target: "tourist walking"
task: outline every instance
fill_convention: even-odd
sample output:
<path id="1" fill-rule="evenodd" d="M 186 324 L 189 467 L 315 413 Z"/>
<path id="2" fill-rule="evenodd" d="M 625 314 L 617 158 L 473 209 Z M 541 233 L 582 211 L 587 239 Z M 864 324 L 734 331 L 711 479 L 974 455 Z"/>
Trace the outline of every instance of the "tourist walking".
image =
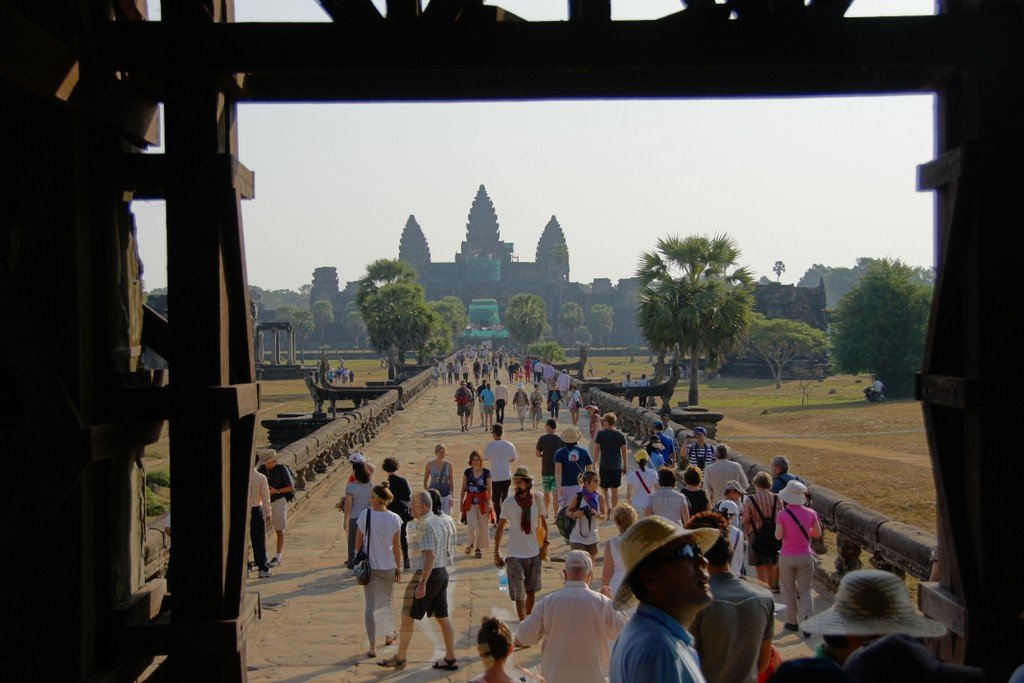
<path id="1" fill-rule="evenodd" d="M 666 465 L 670 466 L 674 465 L 674 444 L 672 438 L 665 433 L 665 423 L 659 420 L 654 422 L 652 426 L 654 432 L 652 442 L 653 451 L 649 449 L 649 452 L 655 452 L 661 457 L 662 465 Z"/>
<path id="2" fill-rule="evenodd" d="M 781 508 L 781 503 L 776 494 L 771 491 L 772 477 L 766 472 L 760 472 L 752 479 L 755 491 L 745 502 L 742 514 L 745 532 L 748 540 L 748 563 L 755 567 L 758 579 L 768 585 L 774 593 L 779 591 L 779 574 L 778 563 L 781 544 L 775 537 L 775 516 Z"/>
<path id="3" fill-rule="evenodd" d="M 811 586 L 816 556 L 811 546 L 811 539 L 821 537 L 821 528 L 817 513 L 806 505 L 807 486 L 793 479 L 778 495 L 784 507 L 776 516 L 775 537 L 782 542 L 779 559 L 779 584 L 786 607 L 786 622 L 783 628 L 797 632 L 801 621 L 813 613 Z"/>
<path id="4" fill-rule="evenodd" d="M 370 507 L 371 487 L 371 481 L 370 474 L 363 462 L 352 462 L 354 480 L 347 484 L 343 500 L 340 504 L 344 514 L 343 528 L 347 535 L 347 559 L 345 565 L 351 570 L 354 566 L 357 547 L 356 542 L 357 527 L 356 522 L 360 514 Z"/>
<path id="5" fill-rule="evenodd" d="M 623 476 L 627 475 L 627 460 L 628 456 L 626 438 L 620 431 L 615 428 L 617 419 L 614 413 L 609 412 L 600 418 L 602 429 L 592 436 L 593 458 L 597 461 L 601 487 L 605 501 L 605 509 L 610 511 L 618 505 L 618 491 L 621 486 Z"/>
<path id="6" fill-rule="evenodd" d="M 603 558 L 603 569 L 601 587 L 601 593 L 611 598 L 615 595 L 625 575 L 625 569 L 619 548 L 622 536 L 638 519 L 637 511 L 627 503 L 621 503 L 612 512 L 612 519 L 618 531 L 618 535 L 609 539 L 605 544 L 605 550 Z"/>
<path id="7" fill-rule="evenodd" d="M 512 477 L 511 463 L 517 460 L 517 452 L 515 446 L 509 441 L 503 438 L 503 425 L 493 425 L 491 429 L 492 441 L 484 448 L 484 457 L 490 466 L 492 478 L 491 495 L 496 517 L 501 517 L 502 505 L 508 495 Z"/>
<path id="8" fill-rule="evenodd" d="M 684 526 L 689 520 L 690 516 L 688 499 L 683 494 L 675 490 L 677 481 L 675 471 L 669 467 L 661 467 L 657 472 L 659 487 L 651 492 L 648 505 L 644 512 L 645 516 L 658 515 L 673 523 Z"/>
<path id="9" fill-rule="evenodd" d="M 525 430 L 525 424 L 530 404 L 529 395 L 525 392 L 523 383 L 519 383 L 512 399 L 512 403 L 520 422 L 521 430 Z"/>
<path id="10" fill-rule="evenodd" d="M 527 467 L 519 467 L 514 474 L 515 494 L 502 509 L 495 534 L 494 562 L 497 567 L 506 569 L 508 582 L 509 598 L 515 602 L 519 621 L 524 620 L 533 610 L 536 592 L 542 588 L 541 573 L 541 547 L 539 543 L 537 530 L 543 527 L 545 538 L 548 532 L 542 494 L 532 490 L 533 479 Z M 508 543 L 505 559 L 500 555 L 500 543 L 506 528 L 508 528 Z"/>
<path id="11" fill-rule="evenodd" d="M 610 683 L 660 682 L 687 683 L 705 683 L 692 637 L 685 627 L 712 599 L 708 584 L 707 563 L 702 555 L 720 538 L 719 532 L 711 529 L 684 529 L 657 516 L 651 516 L 640 520 L 624 533 L 619 546 L 625 569 L 625 577 L 613 599 L 617 609 L 626 609 L 639 600 L 636 612 L 616 640 L 611 654 Z"/>
<path id="12" fill-rule="evenodd" d="M 713 446 L 706 441 L 706 429 L 703 427 L 696 427 L 693 431 L 695 441 L 686 447 L 687 464 L 697 467 L 702 470 L 715 459 L 715 451 Z"/>
<path id="13" fill-rule="evenodd" d="M 594 404 L 590 404 L 584 407 L 584 411 L 588 414 L 588 435 L 592 443 L 601 427 L 601 421 L 600 408 Z"/>
<path id="14" fill-rule="evenodd" d="M 703 474 L 701 469 L 693 465 L 688 465 L 683 473 L 683 486 L 680 492 L 687 498 L 689 509 L 689 513 L 691 516 L 711 509 L 709 497 L 703 486 Z"/>
<path id="15" fill-rule="evenodd" d="M 775 605 L 771 592 L 765 588 L 743 580 L 731 571 L 732 549 L 727 538 L 729 528 L 726 519 L 714 512 L 703 512 L 694 516 L 686 527 L 691 529 L 704 528 L 719 531 L 720 537 L 704 554 L 708 564 L 709 584 L 713 600 L 707 607 L 697 613 L 690 627 L 700 659 L 701 668 L 706 679 L 715 683 L 757 683 L 759 675 L 768 668 L 774 634 Z"/>
<path id="16" fill-rule="evenodd" d="M 715 449 L 716 459 L 705 468 L 704 476 L 705 486 L 710 497 L 712 508 L 725 498 L 725 486 L 731 481 L 740 482 L 744 489 L 749 485 L 745 472 L 740 464 L 729 459 L 729 448 L 724 444 L 719 444 Z"/>
<path id="17" fill-rule="evenodd" d="M 564 444 L 554 455 L 555 476 L 559 486 L 559 492 L 558 507 L 567 506 L 578 489 L 579 485 L 579 476 L 585 472 L 594 470 L 594 462 L 588 450 L 578 445 L 581 435 L 579 429 L 573 425 L 562 431 L 561 438 Z"/>
<path id="18" fill-rule="evenodd" d="M 607 680 L 610 660 L 609 647 L 626 624 L 625 615 L 615 609 L 610 599 L 589 587 L 593 577 L 593 561 L 591 555 L 580 550 L 572 550 L 567 554 L 563 572 L 563 587 L 540 599 L 533 612 L 517 627 L 515 641 L 525 646 L 541 642 L 541 673 L 547 681 L 568 681 L 595 682 Z"/>
<path id="19" fill-rule="evenodd" d="M 428 491 L 418 491 L 413 494 L 412 510 L 420 527 L 418 544 L 420 552 L 418 560 L 420 564 L 406 587 L 404 599 L 398 650 L 394 656 L 377 662 L 379 666 L 393 668 L 404 667 L 407 661 L 406 656 L 412 638 L 414 621 L 422 620 L 426 616 L 435 618 L 441 631 L 445 649 L 444 659 L 433 664 L 434 669 L 457 670 L 459 666 L 454 650 L 454 632 L 449 616 L 447 593 L 449 578 L 447 566 L 455 560 L 451 555 L 451 548 L 454 541 L 449 527 L 440 515 L 434 514 L 432 497 Z"/>
<path id="20" fill-rule="evenodd" d="M 271 497 L 267 477 L 256 470 L 255 466 L 250 470 L 249 493 L 250 515 L 250 539 L 253 555 L 254 564 L 258 569 L 258 578 L 267 578 L 271 576 L 269 569 L 266 547 L 266 527 L 271 524 L 272 519 L 271 506 Z M 258 455 L 254 460 L 259 461 Z"/>
<path id="21" fill-rule="evenodd" d="M 459 387 L 454 394 L 454 398 L 456 405 L 457 415 L 460 420 L 461 431 L 466 432 L 472 423 L 472 414 L 473 396 L 472 392 L 466 385 L 465 381 L 461 381 Z"/>
<path id="22" fill-rule="evenodd" d="M 535 448 L 536 457 L 541 458 L 541 471 L 543 494 L 546 509 L 550 507 L 552 516 L 556 514 L 558 507 L 559 497 L 557 493 L 559 485 L 556 475 L 554 456 L 565 444 L 557 433 L 557 422 L 553 419 L 548 419 L 545 424 L 545 434 L 538 438 Z"/>
<path id="23" fill-rule="evenodd" d="M 482 558 L 482 550 L 489 547 L 488 530 L 492 507 L 491 500 L 492 475 L 490 470 L 483 466 L 483 458 L 478 450 L 473 450 L 469 457 L 469 466 L 464 472 L 460 503 L 463 522 L 468 525 L 467 555 L 475 552 L 475 558 Z"/>
<path id="24" fill-rule="evenodd" d="M 486 431 L 491 426 L 493 419 L 494 397 L 487 382 L 482 379 L 480 384 L 477 388 L 478 403 L 480 404 L 480 419 L 479 423 Z"/>
<path id="25" fill-rule="evenodd" d="M 388 487 L 393 497 L 388 509 L 397 514 L 402 521 L 401 532 L 401 545 L 404 570 L 410 570 L 410 563 L 407 532 L 408 523 L 413 519 L 411 509 L 411 490 L 407 480 L 403 477 L 397 474 L 400 466 L 398 459 L 394 457 L 388 457 L 383 460 L 382 468 L 388 475 Z"/>
<path id="26" fill-rule="evenodd" d="M 257 470 L 268 478 L 268 488 L 270 493 L 272 525 L 276 536 L 276 553 L 268 563 L 268 567 L 278 567 L 282 562 L 282 558 L 285 541 L 285 534 L 287 527 L 287 514 L 288 504 L 294 497 L 294 482 L 288 467 L 278 464 L 276 451 L 272 449 L 264 449 L 260 454 L 261 465 Z"/>
<path id="27" fill-rule="evenodd" d="M 578 423 L 582 406 L 582 396 L 579 390 L 575 384 L 571 384 L 568 392 L 567 403 L 570 413 L 570 417 L 573 425 L 578 425 Z"/>
<path id="28" fill-rule="evenodd" d="M 627 476 L 627 494 L 634 509 L 641 513 L 649 507 L 651 493 L 658 488 L 657 470 L 651 466 L 649 455 L 644 449 L 639 449 L 634 455 L 634 459 L 639 467 Z"/>
<path id="29" fill-rule="evenodd" d="M 400 517 L 386 508 L 394 500 L 386 482 L 371 488 L 370 508 L 362 512 L 357 519 L 356 547 L 366 554 L 370 568 L 370 582 L 363 585 L 364 599 L 364 624 L 369 644 L 368 657 L 376 657 L 377 612 L 384 612 L 385 645 L 390 646 L 398 636 L 394 631 L 394 617 L 392 607 L 393 588 L 401 579 L 402 573 L 401 564 L 400 533 L 402 522 Z"/>
<path id="30" fill-rule="evenodd" d="M 507 386 L 502 384 L 501 379 L 495 381 L 495 387 L 493 391 L 494 395 L 495 415 L 495 421 L 500 424 L 504 423 L 505 409 L 508 399 L 508 390 Z"/>
<path id="31" fill-rule="evenodd" d="M 484 673 L 473 679 L 470 683 L 520 683 L 523 679 L 510 677 L 505 670 L 508 658 L 515 649 L 512 635 L 507 625 L 496 617 L 484 618 L 477 635 L 477 647 L 478 653 L 485 667 Z"/>
<path id="32" fill-rule="evenodd" d="M 570 547 L 575 550 L 583 550 L 589 553 L 595 561 L 598 551 L 598 545 L 600 540 L 599 525 L 601 518 L 606 512 L 603 497 L 598 493 L 599 477 L 598 472 L 588 471 L 579 475 L 579 489 L 567 504 L 566 513 L 576 520 L 569 537 Z"/>
<path id="33" fill-rule="evenodd" d="M 423 485 L 426 490 L 434 489 L 438 491 L 442 500 L 442 506 L 445 513 L 450 515 L 453 502 L 453 465 L 446 459 L 447 451 L 443 444 L 436 444 L 434 450 L 434 459 L 426 463 L 424 469 Z"/>
<path id="34" fill-rule="evenodd" d="M 728 525 L 728 541 L 731 549 L 732 559 L 729 569 L 737 576 L 746 576 L 745 562 L 747 555 L 746 541 L 743 533 L 737 524 L 739 513 L 739 508 L 735 502 L 725 499 L 713 510 L 725 519 Z"/>
<path id="35" fill-rule="evenodd" d="M 773 493 L 779 493 L 791 481 L 795 480 L 800 481 L 799 477 L 789 472 L 790 464 L 788 460 L 785 456 L 776 456 L 771 459 L 770 467 L 773 477 L 773 481 L 771 489 Z"/>
<path id="36" fill-rule="evenodd" d="M 543 414 L 543 404 L 544 398 L 543 394 L 540 390 L 540 385 L 535 383 L 532 391 L 529 396 L 530 400 L 530 412 L 533 429 L 537 429 L 542 418 Z"/>

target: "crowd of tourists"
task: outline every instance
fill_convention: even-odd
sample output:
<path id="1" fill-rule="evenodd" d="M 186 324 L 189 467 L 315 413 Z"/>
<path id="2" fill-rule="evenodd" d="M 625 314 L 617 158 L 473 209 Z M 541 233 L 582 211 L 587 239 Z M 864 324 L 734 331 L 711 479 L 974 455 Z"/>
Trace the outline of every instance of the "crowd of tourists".
<path id="1" fill-rule="evenodd" d="M 437 444 L 422 470 L 422 489 L 413 490 L 394 456 L 382 462 L 383 476 L 361 453 L 350 456 L 352 473 L 339 506 L 347 542 L 347 566 L 363 586 L 368 657 L 377 657 L 379 644 L 398 648 L 376 664 L 384 668 L 404 668 L 417 620 L 435 619 L 445 651 L 431 666 L 446 671 L 459 670 L 448 590 L 458 557 L 473 564 L 492 562 L 515 610 L 515 620 L 485 619 L 476 632 L 478 652 L 486 671 L 474 681 L 625 682 L 649 680 L 724 683 L 807 681 L 981 680 L 977 670 L 940 664 L 914 638 L 939 636 L 945 628 L 915 611 L 903 581 L 890 573 L 869 570 L 846 573 L 830 608 L 816 614 L 810 588 L 815 565 L 814 539 L 821 535 L 821 524 L 808 499 L 808 488 L 781 455 L 750 481 L 725 444 L 712 445 L 701 427 L 683 435 L 658 422 L 636 449 L 617 428 L 617 416 L 588 407 L 587 435 L 577 425 L 532 416 L 533 394 L 517 383 L 515 394 L 498 399 L 498 377 L 476 376 L 483 389 L 455 373 L 457 406 L 464 431 L 468 425 L 458 392 L 469 391 L 479 405 L 489 440 L 456 463 L 445 444 Z M 265 451 L 252 475 L 253 549 L 262 576 L 281 561 L 290 472 Z M 522 430 L 527 417 L 542 430 L 528 459 L 507 437 L 497 401 L 512 402 Z M 776 615 L 796 638 L 823 635 L 813 659 L 782 662 L 776 643 Z M 555 556 L 562 560 L 561 587 L 541 597 L 544 565 Z M 515 650 L 540 645 L 540 670 L 528 672 L 513 661 Z M 279 529 L 277 553 L 270 562 L 256 538 L 268 523 Z M 469 357 L 471 368 L 514 363 L 513 357 L 498 355 L 491 358 Z M 537 481 L 527 460 L 541 467 Z M 394 600 L 396 586 L 403 595 L 397 606 Z M 464 549 L 457 547 L 463 526 Z M 525 359 L 533 373 L 538 363 Z"/>

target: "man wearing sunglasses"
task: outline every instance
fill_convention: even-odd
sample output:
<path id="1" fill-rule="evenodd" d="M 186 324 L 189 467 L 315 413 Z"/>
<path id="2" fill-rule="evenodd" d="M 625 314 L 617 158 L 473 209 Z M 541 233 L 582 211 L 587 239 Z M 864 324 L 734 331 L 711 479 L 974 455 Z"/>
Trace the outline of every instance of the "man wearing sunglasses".
<path id="1" fill-rule="evenodd" d="M 682 529 L 657 515 L 641 519 L 624 533 L 619 545 L 626 575 L 615 596 L 615 607 L 626 610 L 638 599 L 639 605 L 635 615 L 616 640 L 611 657 L 610 683 L 626 683 L 630 681 L 669 681 L 685 683 L 705 683 L 692 637 L 685 628 L 699 611 L 711 602 L 708 566 L 702 554 L 712 547 L 721 535 L 716 529 Z"/>

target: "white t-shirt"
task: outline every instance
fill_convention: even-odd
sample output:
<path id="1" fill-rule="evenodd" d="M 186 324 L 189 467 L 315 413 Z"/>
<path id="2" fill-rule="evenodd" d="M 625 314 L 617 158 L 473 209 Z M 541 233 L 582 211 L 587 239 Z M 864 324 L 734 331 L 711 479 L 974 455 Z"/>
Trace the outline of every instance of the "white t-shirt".
<path id="1" fill-rule="evenodd" d="M 392 543 L 395 534 L 400 530 L 402 522 L 400 517 L 395 513 L 387 510 L 381 511 L 365 510 L 358 518 L 357 522 L 358 528 L 363 534 L 364 542 L 363 550 L 369 555 L 369 561 L 372 569 L 397 569 Z M 369 548 L 367 551 L 366 536 L 366 515 L 372 511 L 373 516 L 369 538 Z"/>
<path id="2" fill-rule="evenodd" d="M 502 505 L 501 518 L 507 520 L 505 531 L 507 538 L 507 553 L 508 557 L 525 558 L 532 558 L 541 554 L 536 532 L 539 525 L 539 518 L 544 510 L 543 493 L 534 490 L 534 502 L 530 509 L 531 517 L 531 534 L 525 534 L 522 529 L 522 510 L 511 493 Z"/>
<path id="3" fill-rule="evenodd" d="M 507 481 L 511 479 L 511 462 L 517 460 L 517 452 L 515 447 L 510 441 L 503 439 L 493 440 L 485 447 L 484 457 L 489 463 L 492 476 L 492 481 Z"/>
<path id="4" fill-rule="evenodd" d="M 656 490 L 653 490 L 649 499 L 653 514 L 658 515 L 678 525 L 682 525 L 682 509 L 688 508 L 688 500 L 683 494 L 673 489 L 667 488 L 661 488 Z M 639 485 L 638 480 L 635 484 Z"/>
<path id="5" fill-rule="evenodd" d="M 629 473 L 626 483 L 632 487 L 632 492 L 631 503 L 640 515 L 649 504 L 650 497 L 640 480 L 641 477 L 651 492 L 655 491 L 658 487 L 658 478 L 656 470 L 649 465 L 646 470 L 637 469 Z"/>
<path id="6" fill-rule="evenodd" d="M 576 520 L 576 522 L 570 534 L 569 542 L 589 545 L 600 542 L 599 531 L 599 526 L 600 520 L 599 511 L 588 507 L 585 497 L 580 501 L 580 509 L 589 508 L 592 515 L 589 521 L 585 516 Z"/>
<path id="7" fill-rule="evenodd" d="M 495 400 L 503 400 L 507 401 L 508 397 L 508 390 L 506 386 L 502 384 L 500 384 L 495 387 L 494 392 Z"/>

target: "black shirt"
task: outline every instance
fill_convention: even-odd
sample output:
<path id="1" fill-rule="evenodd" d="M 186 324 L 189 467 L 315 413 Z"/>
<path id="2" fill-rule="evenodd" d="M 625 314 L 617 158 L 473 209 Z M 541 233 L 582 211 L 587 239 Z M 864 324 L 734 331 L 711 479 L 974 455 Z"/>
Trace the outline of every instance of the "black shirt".
<path id="1" fill-rule="evenodd" d="M 286 467 L 278 463 L 271 469 L 267 468 L 266 465 L 261 465 L 257 470 L 268 478 L 268 484 L 270 488 L 278 489 L 290 487 L 294 487 L 294 482 Z M 287 496 L 293 496 L 293 493 L 271 493 L 271 502 Z"/>
<path id="2" fill-rule="evenodd" d="M 623 434 L 619 431 L 615 429 L 601 429 L 595 436 L 594 440 L 600 447 L 600 458 L 599 469 L 616 470 L 621 470 L 622 464 L 621 447 L 626 445 L 626 440 Z"/>
<path id="3" fill-rule="evenodd" d="M 542 476 L 555 476 L 554 454 L 565 445 L 562 439 L 556 434 L 545 434 L 540 437 L 536 445 L 536 450 L 542 451 Z"/>
<path id="4" fill-rule="evenodd" d="M 398 475 L 393 473 L 388 475 L 389 489 L 396 500 L 404 501 L 407 503 L 411 502 L 411 492 L 407 479 Z"/>

